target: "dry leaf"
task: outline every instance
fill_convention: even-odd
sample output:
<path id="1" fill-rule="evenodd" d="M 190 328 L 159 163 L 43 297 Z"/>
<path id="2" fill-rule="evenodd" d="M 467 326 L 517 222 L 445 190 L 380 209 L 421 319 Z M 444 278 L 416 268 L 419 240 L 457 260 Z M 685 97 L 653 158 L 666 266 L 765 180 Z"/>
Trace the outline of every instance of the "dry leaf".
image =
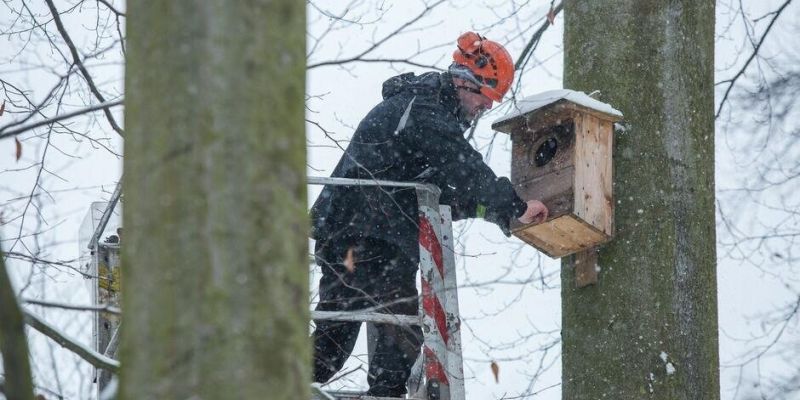
<path id="1" fill-rule="evenodd" d="M 0 106 L 0 116 L 2 116 L 4 112 L 5 106 L 5 99 Z"/>
<path id="2" fill-rule="evenodd" d="M 17 162 L 21 158 L 22 152 L 22 146 L 20 141 L 15 137 L 16 153 L 15 151 L 16 160 Z"/>
<path id="3" fill-rule="evenodd" d="M 555 15 L 554 9 L 551 7 L 547 14 L 547 19 L 550 24 L 550 25 L 554 25 Z"/>
<path id="4" fill-rule="evenodd" d="M 353 248 L 349 248 L 343 263 L 348 272 L 353 273 L 355 270 L 354 255 Z"/>
<path id="5" fill-rule="evenodd" d="M 496 383 L 499 383 L 499 368 L 498 364 L 494 361 L 492 361 L 490 367 L 495 379 Z"/>

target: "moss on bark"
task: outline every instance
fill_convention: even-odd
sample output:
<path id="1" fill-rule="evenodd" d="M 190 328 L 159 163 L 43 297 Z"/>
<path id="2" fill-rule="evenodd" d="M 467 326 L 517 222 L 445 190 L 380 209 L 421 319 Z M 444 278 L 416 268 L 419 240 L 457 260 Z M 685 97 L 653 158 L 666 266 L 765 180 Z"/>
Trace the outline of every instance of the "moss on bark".
<path id="1" fill-rule="evenodd" d="M 204 1 L 137 1 L 129 4 L 127 27 L 125 194 L 123 259 L 125 288 L 122 354 L 122 397 L 130 399 L 167 398 L 259 398 L 286 399 L 308 398 L 310 355 L 308 339 L 308 291 L 304 113 L 305 58 L 305 3 L 288 0 Z"/>
<path id="2" fill-rule="evenodd" d="M 582 0 L 565 3 L 565 87 L 588 92 L 601 90 L 603 99 L 625 114 L 625 131 L 616 133 L 613 159 L 616 233 L 613 241 L 599 252 L 600 281 L 597 286 L 575 289 L 572 259 L 564 259 L 562 271 L 563 327 L 563 399 L 719 399 L 714 192 L 714 134 L 713 101 L 714 2 L 710 0 L 694 2 L 619 0 L 595 1 Z"/>
<path id="3" fill-rule="evenodd" d="M 3 372 L 5 377 L 1 393 L 8 399 L 28 400 L 33 398 L 33 388 L 29 358 L 28 345 L 24 327 L 23 315 L 19 307 L 4 261 L 5 255 L 0 250 L 0 352 L 3 362 Z"/>

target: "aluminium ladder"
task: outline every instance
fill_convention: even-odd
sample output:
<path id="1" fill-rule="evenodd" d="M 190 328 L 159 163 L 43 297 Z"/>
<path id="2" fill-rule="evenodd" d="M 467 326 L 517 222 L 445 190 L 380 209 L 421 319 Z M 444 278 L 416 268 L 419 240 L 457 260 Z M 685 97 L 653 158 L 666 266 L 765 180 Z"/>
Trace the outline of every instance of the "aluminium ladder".
<path id="1" fill-rule="evenodd" d="M 385 314 L 366 312 L 311 312 L 313 319 L 374 322 L 421 326 L 423 333 L 422 351 L 412 371 L 407 400 L 465 400 L 458 302 L 450 207 L 438 205 L 440 190 L 434 185 L 419 183 L 337 178 L 308 177 L 308 184 L 398 187 L 407 187 L 416 189 L 419 208 L 420 246 L 420 260 L 422 295 L 419 314 L 415 316 Z M 99 214 L 100 209 L 90 209 L 87 226 L 88 243 L 82 243 L 82 248 L 92 252 L 86 267 L 94 272 L 100 271 L 104 258 L 109 268 L 107 279 L 112 283 L 118 280 L 112 272 L 118 268 L 119 244 L 100 241 L 121 196 L 121 186 L 119 183 L 110 200 Z M 114 358 L 119 327 L 118 322 L 109 324 L 99 312 L 94 331 L 94 348 Z M 389 400 L 389 398 L 368 397 L 361 393 L 349 391 L 330 392 L 315 384 L 311 387 L 316 400 Z M 98 393 L 105 392 L 109 377 L 96 370 L 98 382 Z M 98 325 L 109 329 L 102 335 L 98 331 Z M 368 335 L 372 332 L 368 325 Z"/>
<path id="2" fill-rule="evenodd" d="M 308 177 L 308 184 L 396 187 L 410 187 L 416 190 L 419 209 L 419 241 L 422 296 L 419 314 L 415 316 L 384 314 L 372 312 L 335 312 L 311 311 L 312 320 L 363 321 L 368 323 L 367 333 L 371 335 L 370 323 L 392 323 L 400 325 L 416 325 L 421 327 L 423 332 L 422 350 L 409 378 L 409 393 L 405 399 L 424 400 L 465 400 L 458 302 L 450 207 L 439 205 L 440 190 L 434 185 L 420 183 L 338 178 Z M 313 384 L 314 400 L 379 400 L 398 399 L 367 396 L 363 393 L 348 391 L 326 391 L 321 385 Z"/>

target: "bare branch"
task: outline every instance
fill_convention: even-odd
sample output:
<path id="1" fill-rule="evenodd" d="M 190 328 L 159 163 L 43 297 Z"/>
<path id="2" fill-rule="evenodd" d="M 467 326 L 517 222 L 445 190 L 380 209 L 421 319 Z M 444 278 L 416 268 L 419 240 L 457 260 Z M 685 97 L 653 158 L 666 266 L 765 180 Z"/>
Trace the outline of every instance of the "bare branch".
<path id="1" fill-rule="evenodd" d="M 104 369 L 115 373 L 119 373 L 120 364 L 119 362 L 96 352 L 83 345 L 79 341 L 68 336 L 46 322 L 37 316 L 24 309 L 25 321 L 28 325 L 54 341 L 77 355 L 97 368 Z"/>
<path id="2" fill-rule="evenodd" d="M 36 128 L 79 116 L 99 110 L 106 110 L 123 104 L 124 100 L 119 100 L 111 101 L 97 104 L 78 110 L 39 121 L 13 129 L 5 130 L 11 127 L 18 125 L 17 123 L 11 123 L 3 127 L 0 127 L 0 139 L 17 135 Z"/>
<path id="3" fill-rule="evenodd" d="M 362 60 L 362 58 L 373 51 L 381 45 L 421 19 L 432 10 L 446 1 L 440 0 L 430 5 L 426 6 L 422 12 L 393 31 L 374 43 L 368 48 L 357 55 L 341 60 L 336 60 L 326 61 L 308 65 L 306 69 L 310 70 L 319 67 L 333 65 L 341 65 Z"/>
<path id="4" fill-rule="evenodd" d="M 121 315 L 121 310 L 117 307 L 108 304 L 88 305 L 75 305 L 66 303 L 47 301 L 32 299 L 22 299 L 22 302 L 39 306 L 81 311 L 105 312 L 116 315 Z"/>
<path id="5" fill-rule="evenodd" d="M 104 5 L 118 17 L 126 17 L 126 13 L 120 11 L 107 1 L 105 0 L 97 0 L 98 2 L 103 4 Z"/>
<path id="6" fill-rule="evenodd" d="M 52 0 L 45 0 L 50 10 L 58 30 L 69 49 L 73 59 L 73 63 L 77 66 L 83 75 L 88 85 L 90 90 L 101 103 L 105 103 L 106 99 L 100 92 L 82 61 L 76 47 L 67 32 L 61 20 L 60 15 Z M 114 117 L 111 113 L 109 107 L 103 108 L 103 110 L 110 125 L 120 136 L 124 136 L 124 131 L 117 123 Z"/>
<path id="7" fill-rule="evenodd" d="M 524 68 L 537 46 L 543 34 L 550 25 L 550 21 L 546 19 L 539 28 L 533 35 L 515 63 L 515 71 Z M 467 136 L 467 140 L 472 140 L 474 136 L 479 121 L 485 113 L 482 112 L 474 119 L 471 130 Z M 552 10 L 553 17 L 562 11 L 563 7 L 563 3 L 558 3 Z"/>
<path id="8" fill-rule="evenodd" d="M 515 70 L 519 70 L 523 67 L 538 44 L 543 34 L 551 23 L 546 19 L 539 28 L 533 35 L 515 63 Z M 558 15 L 563 10 L 563 3 L 558 3 L 552 10 L 554 16 Z"/>
<path id="9" fill-rule="evenodd" d="M 730 93 L 735 85 L 737 80 L 742 76 L 749 66 L 752 61 L 756 58 L 762 45 L 765 41 L 769 33 L 775 22 L 786 7 L 790 4 L 792 0 L 786 0 L 772 15 L 772 17 L 765 31 L 754 48 L 752 53 L 740 70 L 731 78 L 717 83 L 719 85 L 727 83 L 729 84 L 721 100 L 714 118 L 718 118 L 724 105 L 726 102 Z"/>
<path id="10" fill-rule="evenodd" d="M 33 263 L 40 264 L 44 264 L 56 267 L 64 267 L 69 269 L 79 274 L 85 278 L 104 279 L 108 279 L 101 277 L 95 276 L 82 271 L 67 262 L 61 261 L 53 261 L 47 260 L 17 252 L 8 252 L 4 253 L 5 258 L 16 259 L 26 261 Z M 12 238 L 7 240 L 13 240 Z"/>

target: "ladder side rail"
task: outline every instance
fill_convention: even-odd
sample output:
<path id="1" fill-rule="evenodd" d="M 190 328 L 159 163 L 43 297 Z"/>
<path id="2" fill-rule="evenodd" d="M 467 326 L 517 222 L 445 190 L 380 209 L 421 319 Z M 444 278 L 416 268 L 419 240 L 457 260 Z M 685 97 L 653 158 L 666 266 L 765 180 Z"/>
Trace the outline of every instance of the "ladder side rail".
<path id="1" fill-rule="evenodd" d="M 316 320 L 345 321 L 354 322 L 354 321 L 397 325 L 406 326 L 422 326 L 422 321 L 418 315 L 405 315 L 358 311 L 325 311 L 311 310 L 311 319 Z"/>
<path id="2" fill-rule="evenodd" d="M 423 341 L 422 358 L 426 384 L 423 391 L 417 394 L 427 399 L 448 400 L 462 400 L 464 396 L 452 398 L 448 373 L 448 345 L 452 323 L 448 326 L 444 305 L 446 292 L 444 279 L 445 275 L 443 253 L 453 250 L 451 244 L 448 249 L 443 246 L 443 220 L 439 206 L 440 189 L 433 185 L 421 183 L 358 179 L 314 177 L 308 177 L 308 184 L 323 185 L 409 187 L 415 188 L 418 202 L 420 234 L 419 238 L 422 297 L 420 304 L 420 312 L 423 331 Z M 452 229 L 448 227 L 449 236 L 452 243 Z M 364 321 L 363 316 L 371 317 L 362 313 L 359 320 Z M 345 318 L 354 318 L 354 315 L 339 316 Z M 457 346 L 460 351 L 460 338 Z M 460 364 L 460 353 L 457 358 Z"/>
<path id="3" fill-rule="evenodd" d="M 449 339 L 447 346 L 447 371 L 450 382 L 450 395 L 452 400 L 465 400 L 465 383 L 464 379 L 461 334 L 461 321 L 458 298 L 454 240 L 453 236 L 451 206 L 440 205 L 440 211 L 442 218 L 442 249 L 444 269 L 444 303 Z"/>
<path id="4" fill-rule="evenodd" d="M 308 184 L 317 185 L 351 186 L 375 186 L 398 187 L 408 187 L 427 192 L 434 189 L 438 192 L 440 190 L 432 185 L 422 183 L 390 181 L 383 180 L 365 179 L 338 178 L 334 177 L 307 177 Z"/>
<path id="5" fill-rule="evenodd" d="M 443 306 L 444 300 L 440 296 L 444 293 L 443 266 L 441 238 L 441 216 L 439 210 L 439 188 L 433 187 L 427 190 L 417 190 L 417 196 L 419 204 L 419 240 L 422 295 L 421 310 L 423 317 L 423 364 L 425 380 L 424 390 L 426 399 L 451 400 L 450 391 L 450 383 L 446 372 L 448 335 L 445 314 Z"/>
<path id="6" fill-rule="evenodd" d="M 88 248 L 96 252 L 98 243 L 102 234 L 106 227 L 122 193 L 122 177 L 120 177 L 115 189 L 105 209 L 88 245 Z"/>

